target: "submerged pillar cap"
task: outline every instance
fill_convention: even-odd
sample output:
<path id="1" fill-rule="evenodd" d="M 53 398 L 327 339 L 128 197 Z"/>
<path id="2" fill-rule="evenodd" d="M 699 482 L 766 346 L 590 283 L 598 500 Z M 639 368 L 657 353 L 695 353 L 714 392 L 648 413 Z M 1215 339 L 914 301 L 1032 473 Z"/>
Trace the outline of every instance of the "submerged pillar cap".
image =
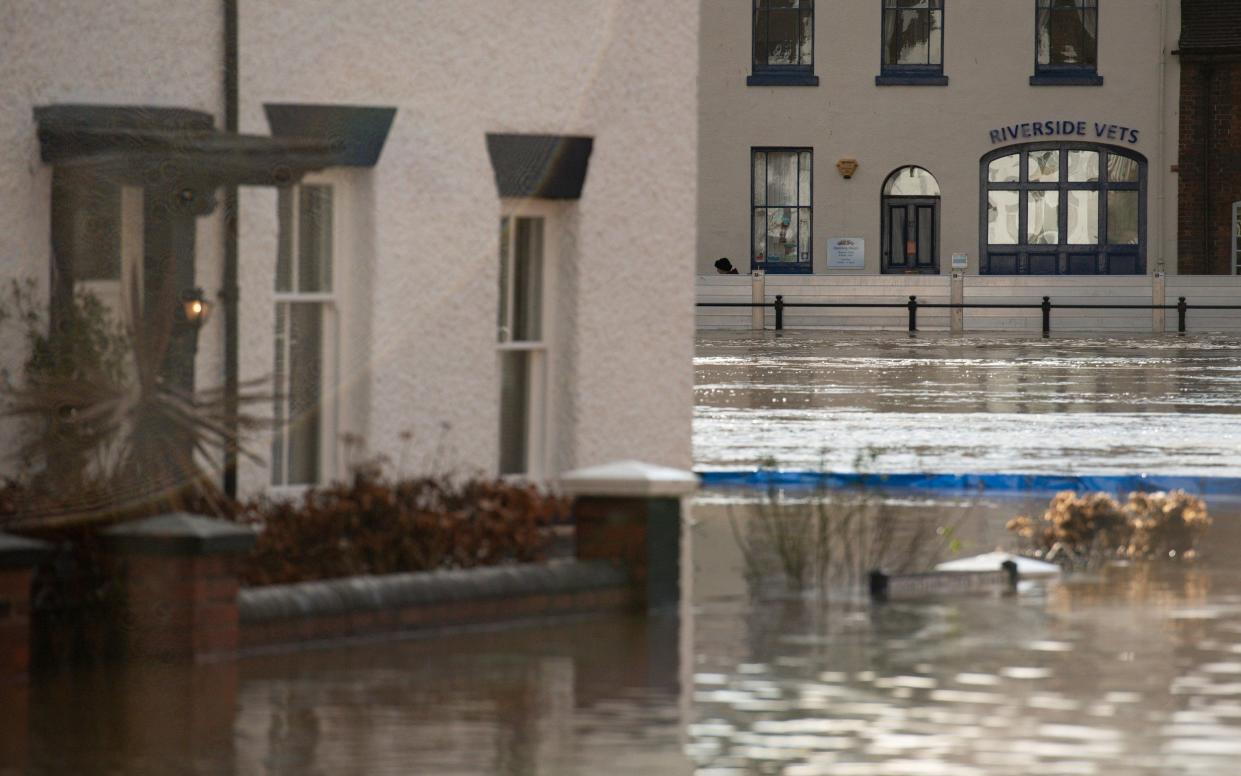
<path id="1" fill-rule="evenodd" d="M 0 532 L 0 569 L 9 568 L 28 568 L 36 565 L 52 552 L 52 546 L 46 542 L 26 538 Z"/>
<path id="2" fill-rule="evenodd" d="M 577 469 L 563 474 L 559 481 L 562 490 L 568 495 L 585 496 L 663 497 L 677 497 L 697 491 L 700 479 L 693 472 L 631 460 L 626 460 Z"/>
<path id="3" fill-rule="evenodd" d="M 102 536 L 117 549 L 150 554 L 196 555 L 240 554 L 251 550 L 257 538 L 254 530 L 224 520 L 181 512 L 175 512 L 117 525 L 102 532 Z"/>

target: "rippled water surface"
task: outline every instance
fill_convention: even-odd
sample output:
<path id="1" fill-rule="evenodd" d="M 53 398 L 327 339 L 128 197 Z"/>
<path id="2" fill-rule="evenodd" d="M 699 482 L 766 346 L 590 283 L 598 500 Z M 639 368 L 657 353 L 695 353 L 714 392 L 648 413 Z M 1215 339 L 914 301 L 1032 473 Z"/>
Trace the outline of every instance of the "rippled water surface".
<path id="1" fill-rule="evenodd" d="M 1016 597 L 986 592 L 873 605 L 839 591 L 831 598 L 784 593 L 748 578 L 730 521 L 752 519 L 753 506 L 708 499 L 694 511 L 691 598 L 676 612 L 650 618 L 596 617 L 385 643 L 356 644 L 193 667 L 149 665 L 38 679 L 20 706 L 15 688 L 0 689 L 5 718 L 0 772 L 48 774 L 809 774 L 960 775 L 1126 774 L 1232 776 L 1241 755 L 1241 572 L 1232 559 L 1239 540 L 1237 513 L 1218 512 L 1212 548 L 1199 563 L 1115 566 L 1050 584 L 1025 585 Z M 967 550 L 981 549 L 1003 532 L 997 523 L 1015 507 L 1003 503 L 930 505 L 905 502 L 900 509 L 968 514 Z M 28 718 L 13 716 L 28 702 Z"/>
<path id="2" fill-rule="evenodd" d="M 696 465 L 705 469 L 748 469 L 770 459 L 783 468 L 846 471 L 861 466 L 875 471 L 1000 472 L 1119 474 L 1150 473 L 1237 476 L 1241 469 L 1241 339 L 1221 336 L 1107 338 L 1061 337 L 1050 339 L 997 335 L 875 334 L 802 332 L 700 332 L 697 346 L 694 445 Z"/>
<path id="3" fill-rule="evenodd" d="M 1235 776 L 1241 769 L 1241 506 L 1224 498 L 1211 506 L 1215 524 L 1198 562 L 1116 565 L 1003 595 L 995 591 L 871 604 L 847 589 L 795 594 L 769 570 L 758 573 L 743 548 L 765 506 L 751 494 L 715 492 L 700 496 L 691 515 L 680 610 L 649 618 L 606 616 L 262 655 L 202 666 L 142 665 L 40 677 L 27 689 L 0 686 L 0 774 L 700 774 L 830 774 L 834 776 L 1038 776 L 1070 775 Z M 848 469 L 859 463 L 879 470 L 1238 474 L 1241 416 L 1234 406 L 1241 375 L 1241 342 L 1225 339 L 1050 340 L 798 334 L 708 335 L 699 341 L 695 451 L 704 468 L 747 468 L 770 456 L 790 467 Z M 927 556 L 984 552 L 1006 541 L 1004 520 L 1046 502 L 984 495 L 936 499 L 870 494 L 874 516 L 921 520 L 935 530 L 915 534 Z"/>

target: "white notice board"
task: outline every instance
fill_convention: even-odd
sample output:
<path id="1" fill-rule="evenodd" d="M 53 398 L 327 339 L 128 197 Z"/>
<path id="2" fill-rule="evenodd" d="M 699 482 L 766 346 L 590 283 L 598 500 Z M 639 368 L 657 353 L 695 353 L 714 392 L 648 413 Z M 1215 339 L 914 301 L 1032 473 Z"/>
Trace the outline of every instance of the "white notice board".
<path id="1" fill-rule="evenodd" d="M 865 269 L 865 243 L 863 238 L 851 237 L 828 238 L 828 254 L 827 267 L 843 269 Z"/>

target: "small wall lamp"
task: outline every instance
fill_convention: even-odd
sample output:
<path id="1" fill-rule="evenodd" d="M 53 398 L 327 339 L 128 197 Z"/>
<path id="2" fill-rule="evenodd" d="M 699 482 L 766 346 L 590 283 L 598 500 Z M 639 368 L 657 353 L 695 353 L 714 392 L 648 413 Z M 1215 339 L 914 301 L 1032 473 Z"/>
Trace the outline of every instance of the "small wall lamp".
<path id="1" fill-rule="evenodd" d="M 840 175 L 846 179 L 850 179 L 853 175 L 859 166 L 857 160 L 852 158 L 842 158 L 837 161 L 836 167 Z"/>
<path id="2" fill-rule="evenodd" d="M 201 288 L 194 288 L 183 291 L 180 296 L 181 310 L 184 323 L 197 330 L 201 328 L 208 321 L 214 305 L 207 301 Z"/>

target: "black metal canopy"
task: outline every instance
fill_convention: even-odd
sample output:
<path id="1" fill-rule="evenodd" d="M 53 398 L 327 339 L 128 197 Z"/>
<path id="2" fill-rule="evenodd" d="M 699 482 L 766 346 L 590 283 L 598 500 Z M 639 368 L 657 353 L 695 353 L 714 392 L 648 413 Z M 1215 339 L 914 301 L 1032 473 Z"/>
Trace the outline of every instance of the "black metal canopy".
<path id="1" fill-rule="evenodd" d="M 80 170 L 121 183 L 148 186 L 165 186 L 200 191 L 227 185 L 288 185 L 297 181 L 307 172 L 333 166 L 343 147 L 341 142 L 323 138 L 257 136 L 229 133 L 215 129 L 211 114 L 178 108 L 81 105 L 59 105 L 35 108 L 42 160 L 59 168 Z"/>
<path id="2" fill-rule="evenodd" d="M 489 134 L 485 137 L 500 197 L 531 197 L 549 199 L 580 199 L 593 144 L 593 137 L 527 134 Z"/>

